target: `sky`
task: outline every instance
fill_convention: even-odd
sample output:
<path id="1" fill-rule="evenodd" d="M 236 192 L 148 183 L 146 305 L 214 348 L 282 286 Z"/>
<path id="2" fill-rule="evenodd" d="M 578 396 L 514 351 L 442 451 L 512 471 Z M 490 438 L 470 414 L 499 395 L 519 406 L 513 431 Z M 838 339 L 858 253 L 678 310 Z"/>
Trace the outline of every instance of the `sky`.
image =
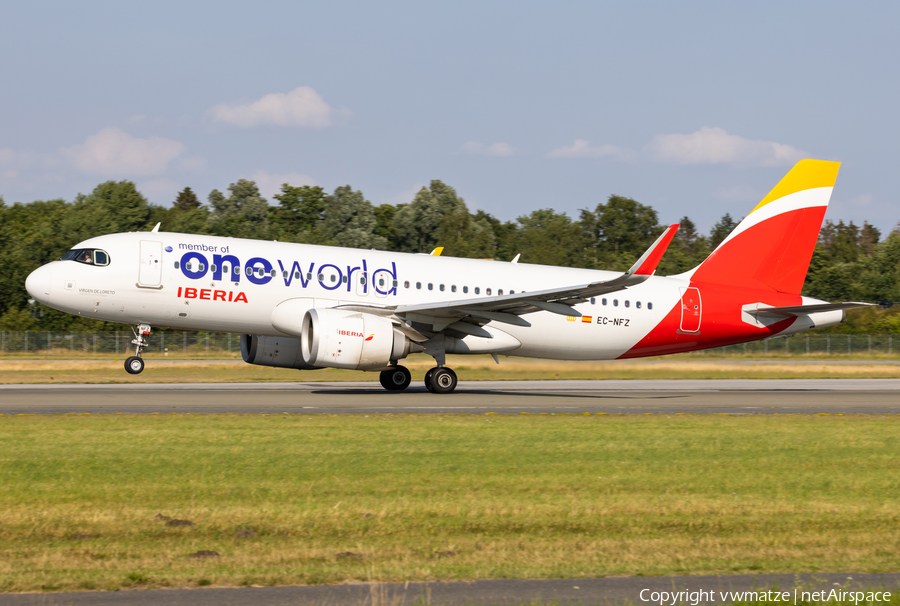
<path id="1" fill-rule="evenodd" d="M 454 187 L 470 207 L 507 221 L 545 207 L 576 217 L 616 193 L 655 207 L 663 223 L 676 222 L 686 214 L 705 232 L 725 213 L 743 218 L 799 159 L 810 157 L 843 162 L 826 219 L 871 223 L 886 232 L 900 221 L 896 183 L 899 79 L 893 66 L 900 55 L 899 4 L 884 2 L 394 2 L 220 2 L 33 2 L 0 4 L 0 196 L 8 203 L 74 197 L 109 179 L 132 180 L 153 204 L 170 205 L 181 188 L 191 187 L 201 198 L 242 178 L 253 179 L 270 202 L 282 183 L 320 185 L 329 191 L 349 183 L 374 204 L 410 202 L 416 191 L 436 178 Z"/>

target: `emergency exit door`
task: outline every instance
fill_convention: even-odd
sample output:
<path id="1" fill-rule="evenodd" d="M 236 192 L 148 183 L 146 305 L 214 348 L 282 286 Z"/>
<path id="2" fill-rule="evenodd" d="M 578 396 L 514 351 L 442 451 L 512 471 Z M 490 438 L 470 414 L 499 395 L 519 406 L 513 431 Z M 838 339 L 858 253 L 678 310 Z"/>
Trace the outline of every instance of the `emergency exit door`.
<path id="1" fill-rule="evenodd" d="M 138 286 L 152 288 L 157 288 L 161 285 L 162 267 L 162 243 L 151 241 L 140 241 L 140 262 L 138 282 Z"/>
<path id="2" fill-rule="evenodd" d="M 700 329 L 702 310 L 702 305 L 699 290 L 695 287 L 681 288 L 682 295 L 681 300 L 681 318 L 680 331 L 686 333 L 697 333 Z"/>

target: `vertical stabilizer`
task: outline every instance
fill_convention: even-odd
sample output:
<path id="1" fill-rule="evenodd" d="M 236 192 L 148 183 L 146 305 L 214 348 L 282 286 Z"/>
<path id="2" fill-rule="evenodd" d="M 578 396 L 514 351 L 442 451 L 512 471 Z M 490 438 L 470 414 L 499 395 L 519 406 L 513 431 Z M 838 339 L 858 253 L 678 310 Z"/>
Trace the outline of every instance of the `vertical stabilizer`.
<path id="1" fill-rule="evenodd" d="M 790 294 L 800 294 L 840 166 L 838 162 L 807 159 L 797 163 L 787 174 L 716 249 L 692 274 L 691 281 L 753 288 L 766 288 Z"/>

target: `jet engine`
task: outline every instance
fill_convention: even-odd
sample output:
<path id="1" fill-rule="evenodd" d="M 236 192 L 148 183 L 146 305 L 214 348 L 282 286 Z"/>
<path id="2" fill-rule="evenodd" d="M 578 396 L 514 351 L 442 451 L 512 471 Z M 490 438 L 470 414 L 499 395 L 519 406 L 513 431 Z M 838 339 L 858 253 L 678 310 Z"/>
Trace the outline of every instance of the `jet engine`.
<path id="1" fill-rule="evenodd" d="M 304 362 L 309 365 L 351 369 L 372 370 L 383 369 L 412 353 L 423 351 L 423 347 L 413 342 L 395 327 L 390 319 L 372 314 L 346 310 L 326 308 L 312 308 L 304 314 L 301 330 L 300 350 Z"/>
<path id="2" fill-rule="evenodd" d="M 241 355 L 244 361 L 250 364 L 286 368 L 293 368 L 301 370 L 311 370 L 321 368 L 306 363 L 301 354 L 300 339 L 287 337 L 275 337 L 271 336 L 242 334 L 240 338 Z"/>

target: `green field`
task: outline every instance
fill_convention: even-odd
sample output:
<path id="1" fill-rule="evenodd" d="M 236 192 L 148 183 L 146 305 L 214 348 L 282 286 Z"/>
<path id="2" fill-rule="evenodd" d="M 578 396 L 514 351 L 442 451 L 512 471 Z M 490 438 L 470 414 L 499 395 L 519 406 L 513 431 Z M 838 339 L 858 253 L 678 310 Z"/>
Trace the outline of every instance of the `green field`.
<path id="1" fill-rule="evenodd" d="M 897 471 L 900 416 L 347 415 L 278 415 L 130 415 L 0 416 L 0 591 L 332 583 L 351 580 L 404 580 L 840 571 L 878 572 L 900 570 L 900 476 Z M 194 522 L 194 526 L 170 527 L 158 515 Z M 219 557 L 189 558 L 201 549 L 219 552 Z"/>

